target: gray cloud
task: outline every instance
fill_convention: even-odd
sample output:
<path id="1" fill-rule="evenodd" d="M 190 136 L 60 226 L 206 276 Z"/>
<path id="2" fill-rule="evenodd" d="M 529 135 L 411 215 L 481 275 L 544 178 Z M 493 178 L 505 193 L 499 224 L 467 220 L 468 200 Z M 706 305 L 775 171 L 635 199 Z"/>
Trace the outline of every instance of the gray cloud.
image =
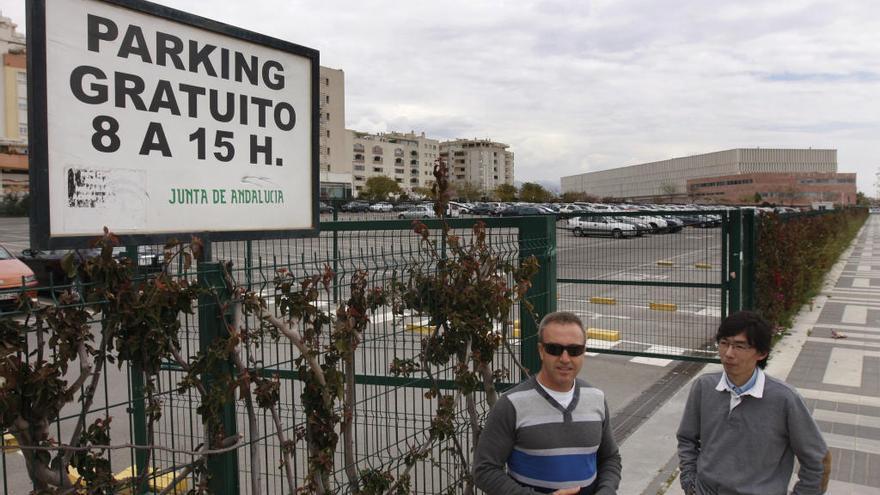
<path id="1" fill-rule="evenodd" d="M 412 130 L 440 138 L 487 137 L 507 143 L 516 154 L 517 181 L 553 181 L 564 175 L 735 147 L 837 147 L 840 171 L 859 173 L 858 188 L 874 195 L 873 180 L 877 165 L 875 144 L 880 113 L 880 78 L 875 68 L 880 55 L 880 2 L 818 0 L 710 2 L 695 0 L 660 2 L 653 0 L 502 0 L 433 2 L 264 0 L 237 2 L 226 0 L 158 0 L 163 4 L 321 50 L 321 64 L 345 70 L 347 126 L 365 131 Z M 15 0 L 1 10 L 24 26 L 24 1 Z"/>

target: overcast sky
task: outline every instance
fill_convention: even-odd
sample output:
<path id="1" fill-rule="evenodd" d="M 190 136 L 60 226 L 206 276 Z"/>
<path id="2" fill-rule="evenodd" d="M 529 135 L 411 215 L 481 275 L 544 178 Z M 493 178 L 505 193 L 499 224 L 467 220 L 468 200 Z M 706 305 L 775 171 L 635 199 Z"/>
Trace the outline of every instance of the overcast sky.
<path id="1" fill-rule="evenodd" d="M 488 138 L 509 144 L 516 155 L 516 180 L 558 183 L 561 176 L 738 147 L 837 148 L 839 172 L 857 172 L 859 190 L 876 196 L 875 175 L 880 167 L 880 2 L 875 0 L 731 1 L 694 0 L 508 1 L 451 0 L 425 1 L 159 0 L 166 5 L 320 50 L 322 65 L 345 70 L 346 127 L 363 131 L 422 131 L 433 138 Z M 24 0 L 1 0 L 0 10 L 25 29 Z"/>

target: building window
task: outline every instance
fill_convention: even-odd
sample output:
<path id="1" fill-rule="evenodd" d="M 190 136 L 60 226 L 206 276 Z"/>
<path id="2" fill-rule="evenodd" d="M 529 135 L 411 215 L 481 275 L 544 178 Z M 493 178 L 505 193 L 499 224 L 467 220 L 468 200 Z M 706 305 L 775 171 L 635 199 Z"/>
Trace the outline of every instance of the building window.
<path id="1" fill-rule="evenodd" d="M 18 83 L 26 84 L 27 80 L 27 76 L 25 72 L 20 71 L 16 73 L 16 78 Z"/>
<path id="2" fill-rule="evenodd" d="M 363 145 L 358 143 L 353 145 L 353 150 L 356 152 L 363 152 L 365 149 Z"/>
<path id="3" fill-rule="evenodd" d="M 330 119 L 330 114 L 328 111 L 326 114 L 326 121 L 329 121 Z"/>
<path id="4" fill-rule="evenodd" d="M 27 110 L 27 99 L 25 98 L 20 98 L 22 97 L 18 98 L 18 108 L 21 110 Z"/>
<path id="5" fill-rule="evenodd" d="M 20 125 L 19 128 L 19 134 L 22 136 L 27 136 L 28 134 L 28 129 L 27 125 Z"/>
<path id="6" fill-rule="evenodd" d="M 383 173 L 383 168 L 379 167 L 374 167 L 373 170 L 374 173 Z"/>
<path id="7" fill-rule="evenodd" d="M 354 155 L 354 160 L 362 162 L 364 159 L 363 155 L 359 153 L 358 153 Z"/>
<path id="8" fill-rule="evenodd" d="M 326 133 L 326 137 L 329 138 L 330 136 L 330 130 L 327 130 Z"/>
<path id="9" fill-rule="evenodd" d="M 330 102 L 330 100 L 329 95 L 326 95 L 325 98 L 325 103 L 329 104 Z"/>
<path id="10" fill-rule="evenodd" d="M 329 87 L 329 78 L 325 78 L 325 85 L 328 85 Z"/>

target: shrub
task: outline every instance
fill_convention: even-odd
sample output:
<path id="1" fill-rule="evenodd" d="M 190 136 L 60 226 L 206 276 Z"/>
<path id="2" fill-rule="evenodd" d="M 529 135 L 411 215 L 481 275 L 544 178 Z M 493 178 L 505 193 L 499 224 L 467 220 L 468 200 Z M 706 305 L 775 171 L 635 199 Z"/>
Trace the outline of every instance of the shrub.
<path id="1" fill-rule="evenodd" d="M 29 216 L 29 211 L 30 199 L 28 194 L 6 194 L 0 197 L 0 216 L 14 217 L 15 216 Z"/>
<path id="2" fill-rule="evenodd" d="M 865 208 L 852 208 L 828 212 L 781 216 L 773 213 L 762 217 L 759 223 L 756 267 L 756 295 L 757 309 L 765 318 L 779 326 L 788 327 L 801 306 L 817 294 L 825 275 L 858 232 L 869 214 Z"/>

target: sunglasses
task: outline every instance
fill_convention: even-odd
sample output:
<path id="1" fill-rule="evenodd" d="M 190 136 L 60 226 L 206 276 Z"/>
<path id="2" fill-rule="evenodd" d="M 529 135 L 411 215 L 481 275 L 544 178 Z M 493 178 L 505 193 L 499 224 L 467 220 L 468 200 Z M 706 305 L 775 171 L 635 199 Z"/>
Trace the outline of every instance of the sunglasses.
<path id="1" fill-rule="evenodd" d="M 565 345 L 553 343 L 541 343 L 544 351 L 553 356 L 561 356 L 564 350 L 571 357 L 576 357 L 582 355 L 585 351 L 585 345 Z"/>

